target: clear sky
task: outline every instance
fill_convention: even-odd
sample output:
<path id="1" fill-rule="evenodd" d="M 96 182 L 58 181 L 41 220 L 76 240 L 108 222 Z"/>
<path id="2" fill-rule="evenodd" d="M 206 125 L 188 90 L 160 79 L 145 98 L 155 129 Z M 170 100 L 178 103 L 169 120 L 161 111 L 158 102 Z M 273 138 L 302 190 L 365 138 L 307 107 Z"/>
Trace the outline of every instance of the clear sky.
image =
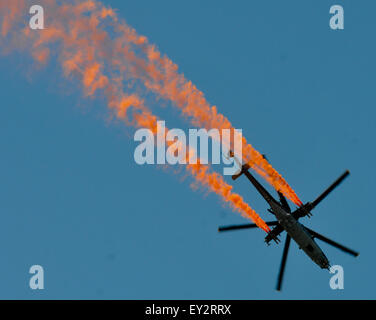
<path id="1" fill-rule="evenodd" d="M 344 299 L 375 298 L 374 265 L 375 261 L 374 234 L 376 215 L 373 204 L 375 176 L 374 167 L 376 46 L 374 42 L 376 1 L 311 1 L 307 0 L 267 1 L 212 1 L 141 0 L 135 1 L 103 0 L 118 10 L 118 14 L 178 64 L 181 72 L 204 92 L 208 101 L 218 107 L 259 151 L 266 154 L 273 165 L 287 180 L 304 202 L 312 200 L 347 168 L 352 175 L 316 209 L 312 218 L 300 221 L 311 228 L 360 252 L 360 256 L 355 259 L 323 243 L 322 248 L 332 264 L 343 265 L 345 273 L 345 289 L 333 291 L 329 286 L 330 274 L 317 266 L 292 243 L 288 258 L 283 291 L 279 293 L 274 290 L 284 244 L 267 246 L 263 242 L 265 234 L 262 230 L 248 230 L 218 235 L 218 225 L 248 222 L 222 204 L 216 195 L 190 189 L 190 178 L 182 179 L 185 174 L 175 174 L 177 167 L 164 169 L 134 164 L 133 153 L 137 144 L 132 139 L 134 130 L 108 122 L 108 113 L 100 100 L 84 100 L 80 91 L 54 69 L 43 69 L 31 77 L 32 69 L 22 55 L 0 56 L 1 107 L 0 112 L 0 229 L 1 275 L 0 298 L 51 299 L 59 298 L 80 299 Z M 235 188 L 265 220 L 273 220 L 264 201 L 243 177 L 234 184 Z M 335 32 L 329 28 L 329 7 L 334 4 L 343 4 L 345 12 L 345 30 Z M 29 267 L 35 264 L 43 265 L 45 272 L 45 290 L 35 292 L 29 288 Z M 170 105 L 162 101 L 164 108 L 156 108 L 169 127 L 190 128 Z"/>

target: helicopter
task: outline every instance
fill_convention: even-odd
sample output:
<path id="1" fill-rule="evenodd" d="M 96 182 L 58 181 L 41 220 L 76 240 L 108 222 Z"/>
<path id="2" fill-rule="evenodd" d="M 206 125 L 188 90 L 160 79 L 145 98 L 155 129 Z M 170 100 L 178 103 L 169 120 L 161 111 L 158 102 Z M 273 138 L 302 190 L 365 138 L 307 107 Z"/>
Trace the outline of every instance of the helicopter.
<path id="1" fill-rule="evenodd" d="M 276 220 L 267 222 L 267 226 L 273 226 L 265 238 L 266 245 L 270 245 L 271 240 L 277 243 L 281 242 L 278 236 L 284 231 L 287 233 L 283 251 L 282 259 L 279 271 L 276 289 L 280 292 L 281 288 L 291 239 L 295 241 L 311 260 L 321 268 L 330 270 L 330 264 L 328 259 L 320 247 L 314 239 L 318 239 L 355 257 L 359 256 L 359 253 L 344 246 L 310 229 L 299 222 L 300 218 L 312 216 L 311 211 L 339 185 L 351 173 L 347 170 L 336 180 L 320 195 L 313 201 L 302 205 L 293 211 L 291 209 L 284 195 L 279 191 L 277 191 L 280 200 L 277 200 L 269 193 L 249 171 L 250 167 L 248 164 L 241 164 L 230 150 L 229 156 L 233 158 L 241 169 L 235 174 L 231 176 L 234 181 L 244 174 L 269 205 L 268 211 L 275 216 Z M 223 226 L 218 228 L 219 232 L 243 229 L 257 228 L 256 224 L 251 223 L 249 224 Z"/>

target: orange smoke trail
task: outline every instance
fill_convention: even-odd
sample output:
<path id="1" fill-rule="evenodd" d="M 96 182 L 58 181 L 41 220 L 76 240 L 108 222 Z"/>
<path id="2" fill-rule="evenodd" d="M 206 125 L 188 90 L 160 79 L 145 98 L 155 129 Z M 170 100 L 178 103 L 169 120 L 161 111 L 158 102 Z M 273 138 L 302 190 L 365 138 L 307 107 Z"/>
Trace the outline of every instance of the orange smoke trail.
<path id="1" fill-rule="evenodd" d="M 185 79 L 183 75 L 177 73 L 177 69 L 168 58 L 164 57 L 159 59 L 159 74 L 148 73 L 153 77 L 150 81 L 145 81 L 145 85 L 150 89 L 176 104 L 182 110 L 184 114 L 192 118 L 195 125 L 203 126 L 208 129 L 212 128 L 225 129 L 234 129 L 228 119 L 218 113 L 215 106 L 210 107 L 203 95 L 195 86 Z M 276 170 L 264 159 L 260 153 L 247 143 L 246 139 L 243 136 L 243 159 L 259 174 L 264 178 L 279 191 L 280 191 L 297 205 L 301 205 L 301 202 L 293 190 Z M 151 56 L 149 53 L 149 57 L 155 56 L 155 50 Z M 154 71 L 158 70 L 157 68 L 149 69 Z"/>
<path id="2" fill-rule="evenodd" d="M 74 79 L 79 79 L 83 87 L 85 96 L 92 97 L 100 90 L 105 94 L 109 108 L 113 110 L 116 116 L 131 125 L 147 128 L 155 132 L 157 119 L 145 106 L 143 101 L 135 94 L 128 94 L 124 92 L 124 79 L 122 74 L 123 68 L 119 69 L 122 61 L 117 54 L 113 39 L 102 24 L 109 18 L 111 25 L 118 22 L 113 10 L 106 8 L 98 2 L 93 0 L 81 1 L 75 1 L 71 4 L 58 5 L 55 0 L 45 0 L 44 6 L 49 15 L 50 24 L 46 30 L 33 32 L 22 23 L 23 19 L 27 19 L 23 13 L 27 13 L 25 1 L 19 0 L 7 4 L 8 6 L 0 5 L 0 13 L 4 16 L 2 28 L 3 32 L 0 44 L 7 49 L 30 50 L 33 58 L 40 63 L 46 63 L 52 51 L 57 51 L 65 76 Z M 240 195 L 232 192 L 232 186 L 228 185 L 218 173 L 210 172 L 208 166 L 198 164 L 194 165 L 187 165 L 187 170 L 195 180 L 217 194 L 235 210 L 239 212 L 245 217 L 252 219 L 259 227 L 266 231 L 270 230 L 266 224 L 248 204 L 243 199 Z M 130 33 L 129 37 L 135 45 L 143 43 L 146 39 Z"/>
<path id="3" fill-rule="evenodd" d="M 200 161 L 196 164 L 189 164 L 189 157 L 192 150 L 186 150 L 186 169 L 194 178 L 198 182 L 207 187 L 212 191 L 221 196 L 225 202 L 229 203 L 232 208 L 242 214 L 245 218 L 249 218 L 255 222 L 257 226 L 267 232 L 271 230 L 270 229 L 257 213 L 245 202 L 241 196 L 233 192 L 232 191 L 232 187 L 225 182 L 222 176 L 215 172 L 209 172 L 209 166 L 200 164 Z M 123 120 L 126 116 L 126 111 L 133 106 L 143 111 L 142 114 L 138 113 L 133 113 L 134 122 L 133 124 L 138 127 L 147 128 L 157 135 L 157 118 L 145 107 L 144 102 L 134 94 L 130 96 L 124 97 L 120 103 L 111 106 L 117 109 L 117 116 Z M 167 145 L 171 145 L 175 142 L 167 141 Z M 168 130 L 166 127 L 166 133 Z"/>
<path id="4" fill-rule="evenodd" d="M 183 75 L 178 73 L 178 66 L 171 61 L 167 56 L 161 56 L 161 54 L 154 45 L 149 44 L 146 37 L 137 35 L 136 31 L 125 24 L 125 22 L 117 25 L 117 30 L 125 36 L 119 37 L 117 45 L 119 51 L 123 54 L 129 65 L 124 71 L 132 74 L 132 76 L 142 80 L 144 85 L 150 90 L 171 102 L 182 110 L 183 114 L 190 118 L 192 123 L 198 126 L 202 126 L 208 129 L 214 128 L 221 129 L 234 129 L 229 120 L 224 116 L 218 112 L 216 106 L 211 106 L 206 100 L 203 93 L 200 91 L 189 81 Z M 285 180 L 268 162 L 261 154 L 248 143 L 244 137 L 242 138 L 243 152 L 243 160 L 250 165 L 253 169 L 276 189 L 282 193 L 297 205 L 302 205 L 302 203 L 294 191 Z M 144 53 L 144 58 L 134 52 L 138 49 Z M 132 50 L 132 46 L 137 48 Z"/>

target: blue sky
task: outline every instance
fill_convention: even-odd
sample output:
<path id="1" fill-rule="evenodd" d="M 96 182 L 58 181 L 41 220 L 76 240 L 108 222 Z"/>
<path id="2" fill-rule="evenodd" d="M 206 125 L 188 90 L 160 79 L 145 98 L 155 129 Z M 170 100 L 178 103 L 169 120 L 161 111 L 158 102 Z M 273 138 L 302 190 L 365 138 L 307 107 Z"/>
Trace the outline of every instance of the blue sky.
<path id="1" fill-rule="evenodd" d="M 191 190 L 189 177 L 182 181 L 183 174 L 175 175 L 171 170 L 134 164 L 133 153 L 137 144 L 131 139 L 135 131 L 118 124 L 109 124 L 103 101 L 87 101 L 82 96 L 81 91 L 60 76 L 57 68 L 41 70 L 31 78 L 27 74 L 32 69 L 23 55 L 0 56 L 1 107 L 0 112 L 0 251 L 2 256 L 0 298 L 45 299 L 67 298 L 74 299 L 375 299 L 373 232 L 376 218 L 373 208 L 375 173 L 375 80 L 376 72 L 374 35 L 376 4 L 372 1 L 278 1 L 137 1 L 104 0 L 141 34 L 145 35 L 175 62 L 183 73 L 204 92 L 207 99 L 218 107 L 259 151 L 266 154 L 273 165 L 287 180 L 304 202 L 312 200 L 347 168 L 352 175 L 316 209 L 312 218 L 300 221 L 312 229 L 361 252 L 357 260 L 323 243 L 322 247 L 332 264 L 343 265 L 345 273 L 345 290 L 332 291 L 329 286 L 330 273 L 320 269 L 293 244 L 289 252 L 283 292 L 274 291 L 283 245 L 265 247 L 263 230 L 250 230 L 224 234 L 217 234 L 218 225 L 247 222 L 222 204 L 217 195 Z M 243 177 L 233 186 L 265 220 L 272 220 L 265 203 Z M 329 9 L 332 4 L 343 4 L 345 11 L 345 31 L 334 31 L 329 28 Z M 29 267 L 35 264 L 43 265 L 45 272 L 45 290 L 34 291 L 29 288 Z M 156 107 L 168 127 L 189 128 L 189 124 L 177 116 L 178 112 L 167 104 L 164 108 Z"/>

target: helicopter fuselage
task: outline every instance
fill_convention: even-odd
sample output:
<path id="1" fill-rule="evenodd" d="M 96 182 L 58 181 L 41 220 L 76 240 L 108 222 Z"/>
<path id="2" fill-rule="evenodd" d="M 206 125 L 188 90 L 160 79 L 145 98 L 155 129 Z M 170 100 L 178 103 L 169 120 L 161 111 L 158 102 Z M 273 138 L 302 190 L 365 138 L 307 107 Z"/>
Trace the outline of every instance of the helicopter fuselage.
<path id="1" fill-rule="evenodd" d="M 330 266 L 329 261 L 321 249 L 309 233 L 305 230 L 304 226 L 295 219 L 292 214 L 287 212 L 282 208 L 280 204 L 275 201 L 268 201 L 271 207 L 271 211 L 273 212 L 279 223 L 283 228 L 305 253 L 319 266 L 324 269 L 329 269 Z"/>

